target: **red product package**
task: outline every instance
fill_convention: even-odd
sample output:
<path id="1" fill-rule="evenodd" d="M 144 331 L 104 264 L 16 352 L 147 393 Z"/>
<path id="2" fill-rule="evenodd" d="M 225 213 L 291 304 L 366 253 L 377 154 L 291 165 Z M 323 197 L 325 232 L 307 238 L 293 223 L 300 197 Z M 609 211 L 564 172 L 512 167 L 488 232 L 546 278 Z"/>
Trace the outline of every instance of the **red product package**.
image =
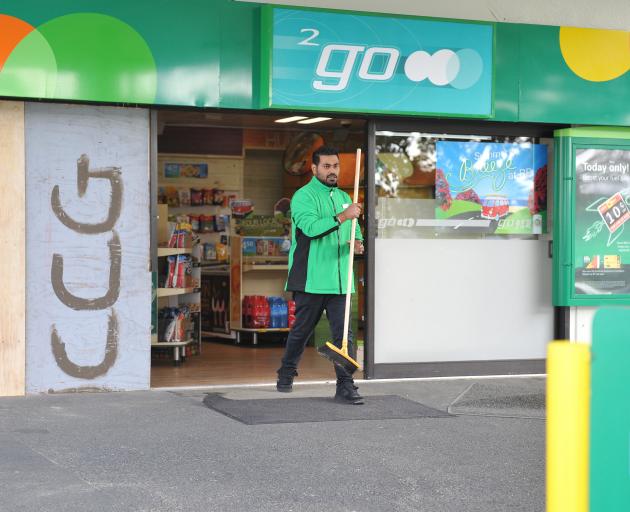
<path id="1" fill-rule="evenodd" d="M 203 189 L 203 201 L 204 205 L 212 205 L 214 200 L 214 189 Z"/>
<path id="2" fill-rule="evenodd" d="M 190 202 L 191 206 L 200 206 L 204 205 L 204 195 L 203 190 L 197 189 L 191 189 Z"/>
<path id="3" fill-rule="evenodd" d="M 173 280 L 175 275 L 176 263 L 177 258 L 174 256 L 169 256 L 167 259 L 168 263 L 167 278 L 166 276 L 165 287 L 168 288 L 173 287 Z"/>
<path id="4" fill-rule="evenodd" d="M 176 277 L 174 287 L 179 288 L 185 288 L 185 282 L 186 262 L 187 256 L 183 255 L 177 256 L 177 260 L 175 272 Z"/>
<path id="5" fill-rule="evenodd" d="M 181 230 L 179 232 L 178 230 L 177 241 L 177 248 L 184 248 L 185 246 L 185 231 Z"/>
<path id="6" fill-rule="evenodd" d="M 170 234 L 168 245 L 169 248 L 172 248 L 176 247 L 177 243 L 177 231 L 173 228 Z"/>

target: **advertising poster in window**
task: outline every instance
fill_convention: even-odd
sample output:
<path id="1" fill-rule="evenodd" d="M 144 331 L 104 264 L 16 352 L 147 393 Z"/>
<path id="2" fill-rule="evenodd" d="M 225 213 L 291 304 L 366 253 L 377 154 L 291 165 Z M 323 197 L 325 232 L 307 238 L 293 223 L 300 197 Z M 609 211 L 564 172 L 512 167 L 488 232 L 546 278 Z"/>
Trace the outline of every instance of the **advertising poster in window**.
<path id="1" fill-rule="evenodd" d="M 437 156 L 435 190 L 437 219 L 459 219 L 469 221 L 485 221 L 483 229 L 486 233 L 501 235 L 517 234 L 521 235 L 546 233 L 547 199 L 547 145 L 526 143 L 495 143 L 438 141 L 436 145 Z"/>
<path id="2" fill-rule="evenodd" d="M 630 294 L 630 227 L 627 223 L 630 218 L 630 150 L 596 149 L 577 149 L 575 158 L 576 186 L 574 258 L 575 272 L 575 294 L 595 295 Z"/>

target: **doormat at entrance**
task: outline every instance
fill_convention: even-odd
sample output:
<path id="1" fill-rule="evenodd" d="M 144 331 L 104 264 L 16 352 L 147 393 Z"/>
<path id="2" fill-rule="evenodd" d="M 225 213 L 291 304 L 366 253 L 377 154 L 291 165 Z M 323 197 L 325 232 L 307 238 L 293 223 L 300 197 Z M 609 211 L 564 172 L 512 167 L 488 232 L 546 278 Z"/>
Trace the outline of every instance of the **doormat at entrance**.
<path id="1" fill-rule="evenodd" d="M 350 405 L 337 403 L 332 398 L 324 397 L 311 397 L 297 398 L 229 400 L 218 394 L 208 394 L 203 401 L 206 406 L 231 418 L 248 425 L 291 423 L 326 422 L 335 421 L 400 419 L 425 418 L 439 418 L 452 417 L 450 414 L 395 395 L 365 397 L 365 405 Z"/>

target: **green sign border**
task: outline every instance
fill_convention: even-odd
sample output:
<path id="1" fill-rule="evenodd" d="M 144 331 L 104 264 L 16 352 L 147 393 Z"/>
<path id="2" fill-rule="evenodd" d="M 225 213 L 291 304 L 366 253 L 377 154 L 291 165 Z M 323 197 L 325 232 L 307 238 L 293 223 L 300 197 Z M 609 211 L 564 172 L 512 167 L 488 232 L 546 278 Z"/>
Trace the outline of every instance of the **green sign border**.
<path id="1" fill-rule="evenodd" d="M 554 186 L 554 196 L 553 235 L 554 243 L 553 266 L 554 276 L 552 293 L 554 306 L 591 306 L 614 305 L 630 305 L 630 294 L 606 295 L 584 295 L 575 293 L 575 215 L 576 193 L 575 158 L 577 149 L 615 149 L 630 150 L 630 128 L 614 127 L 587 127 L 583 128 L 568 128 L 555 131 Z"/>
<path id="2" fill-rule="evenodd" d="M 375 114 L 411 117 L 417 116 L 468 119 L 495 119 L 496 66 L 497 52 L 496 46 L 497 32 L 497 23 L 483 21 L 422 17 L 406 15 L 394 15 L 386 13 L 374 13 L 370 12 L 293 6 L 279 6 L 266 4 L 261 7 L 261 23 L 260 58 L 261 66 L 259 108 L 270 110 L 348 113 Z M 416 112 L 372 109 L 359 111 L 351 108 L 324 108 L 305 105 L 300 107 L 277 104 L 273 104 L 272 73 L 273 64 L 272 60 L 273 48 L 273 11 L 282 9 L 299 10 L 310 12 L 338 13 L 347 15 L 420 20 L 492 26 L 492 57 L 491 106 L 490 113 L 486 115 L 447 113 L 430 111 L 426 112 Z"/>

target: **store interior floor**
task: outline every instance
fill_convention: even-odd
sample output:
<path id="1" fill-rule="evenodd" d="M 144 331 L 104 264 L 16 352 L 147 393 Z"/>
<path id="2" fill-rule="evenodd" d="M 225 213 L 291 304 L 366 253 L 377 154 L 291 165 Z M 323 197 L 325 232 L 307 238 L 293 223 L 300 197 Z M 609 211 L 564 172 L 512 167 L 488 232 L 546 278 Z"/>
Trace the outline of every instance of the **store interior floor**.
<path id="1" fill-rule="evenodd" d="M 275 382 L 277 369 L 284 350 L 283 346 L 275 344 L 271 345 L 262 344 L 255 346 L 248 344 L 235 345 L 229 342 L 203 342 L 201 354 L 188 357 L 180 367 L 173 367 L 172 359 L 166 358 L 152 362 L 151 381 L 151 388 L 173 387 L 271 383 Z M 300 363 L 299 376 L 296 381 L 322 381 L 335 379 L 334 369 L 329 361 L 317 354 L 315 347 L 308 346 Z M 361 378 L 362 374 L 357 374 L 354 378 Z"/>

